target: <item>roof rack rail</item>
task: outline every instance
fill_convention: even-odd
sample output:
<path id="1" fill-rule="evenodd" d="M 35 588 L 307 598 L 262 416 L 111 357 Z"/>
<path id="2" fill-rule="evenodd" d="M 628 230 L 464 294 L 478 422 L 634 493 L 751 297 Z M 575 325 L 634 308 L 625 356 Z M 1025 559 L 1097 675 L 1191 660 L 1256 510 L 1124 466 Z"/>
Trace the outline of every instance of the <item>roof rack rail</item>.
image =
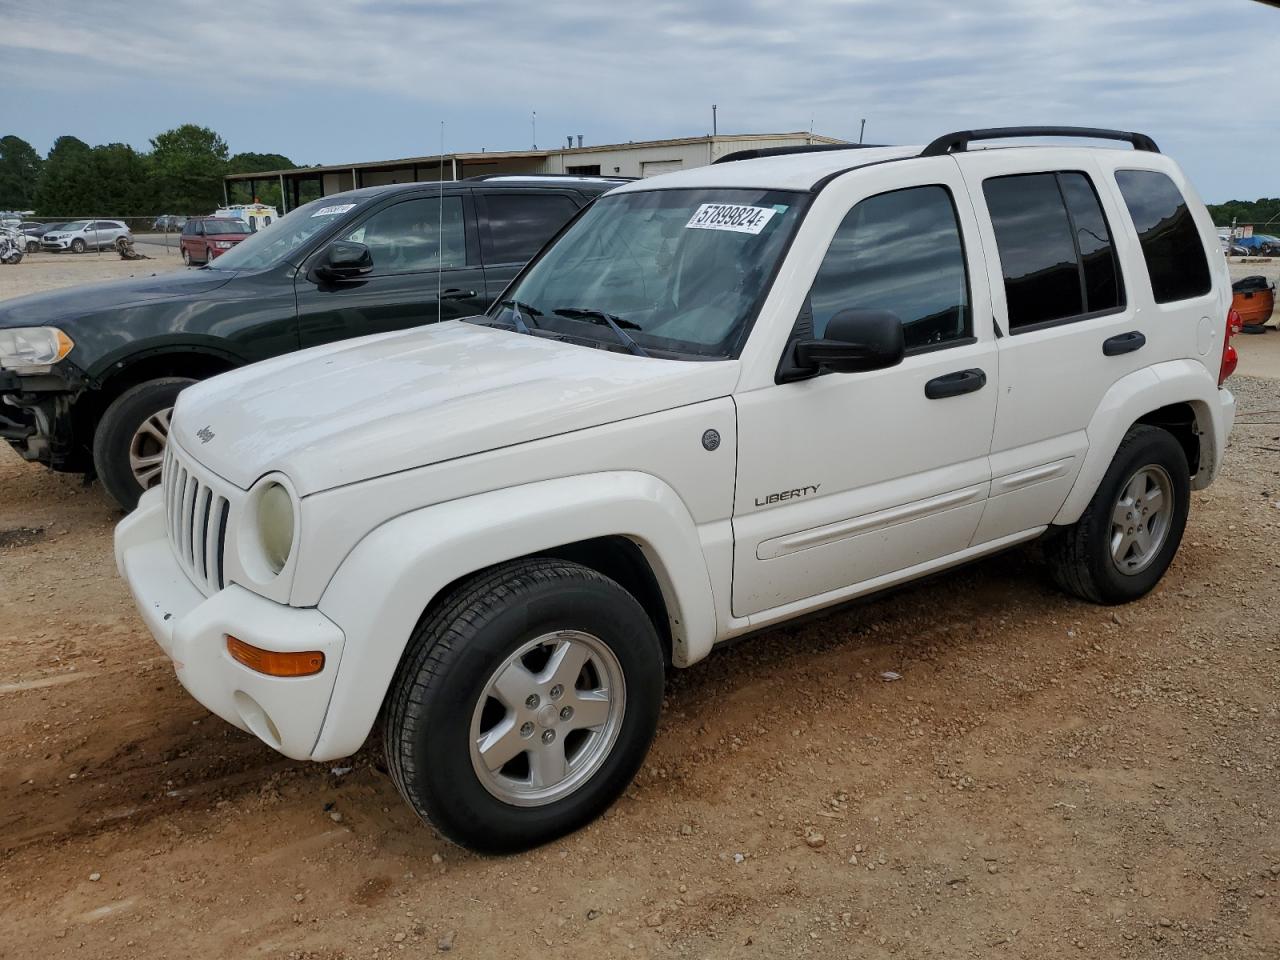
<path id="1" fill-rule="evenodd" d="M 515 172 L 472 175 L 461 179 L 468 181 L 483 181 L 509 179 L 553 180 L 560 179 L 614 181 L 630 181 L 638 178 L 633 177 L 614 175 L 566 173 Z"/>
<path id="2" fill-rule="evenodd" d="M 1101 128 L 1058 126 L 1025 126 L 990 128 L 960 131 L 946 134 L 935 139 L 924 148 L 920 156 L 937 156 L 966 151 L 971 141 L 1031 137 L 1062 137 L 1117 140 L 1131 143 L 1135 150 L 1157 153 L 1161 152 L 1154 140 L 1145 134 Z"/>
<path id="3" fill-rule="evenodd" d="M 713 161 L 713 165 L 723 163 L 767 157 L 807 153 L 870 148 L 884 145 L 878 144 L 839 143 L 841 144 L 816 144 L 747 149 L 733 152 L 720 157 Z"/>

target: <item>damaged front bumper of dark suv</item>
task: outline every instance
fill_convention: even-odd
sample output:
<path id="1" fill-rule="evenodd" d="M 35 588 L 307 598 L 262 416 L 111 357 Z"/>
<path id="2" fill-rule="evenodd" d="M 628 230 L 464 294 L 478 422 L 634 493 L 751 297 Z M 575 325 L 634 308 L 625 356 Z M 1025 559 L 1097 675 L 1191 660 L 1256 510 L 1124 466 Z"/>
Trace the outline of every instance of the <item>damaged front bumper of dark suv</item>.
<path id="1" fill-rule="evenodd" d="M 37 462 L 56 470 L 77 471 L 85 469 L 89 458 L 82 444 L 77 441 L 72 411 L 75 400 L 83 388 L 83 375 L 66 364 L 60 364 L 47 373 L 21 375 L 13 371 L 0 370 L 0 439 L 6 440 L 25 460 Z"/>

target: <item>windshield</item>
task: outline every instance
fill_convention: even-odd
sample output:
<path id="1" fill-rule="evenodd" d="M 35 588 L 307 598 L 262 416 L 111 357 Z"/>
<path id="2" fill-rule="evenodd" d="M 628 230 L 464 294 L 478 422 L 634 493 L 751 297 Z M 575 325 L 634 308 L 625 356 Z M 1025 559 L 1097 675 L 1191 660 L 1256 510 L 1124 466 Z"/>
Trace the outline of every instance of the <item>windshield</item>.
<path id="1" fill-rule="evenodd" d="M 88 221 L 77 221 L 64 224 L 57 229 L 71 232 L 82 230 L 88 226 Z"/>
<path id="2" fill-rule="evenodd" d="M 233 235 L 248 234 L 252 232 L 247 223 L 240 220 L 207 220 L 204 225 L 206 235 Z"/>
<path id="3" fill-rule="evenodd" d="M 208 269 L 230 271 L 264 269 L 282 262 L 314 236 L 348 214 L 358 203 L 337 196 L 320 199 L 297 208 L 274 223 L 270 230 L 253 233 L 209 264 Z"/>
<path id="4" fill-rule="evenodd" d="M 520 327 L 519 320 L 544 331 L 592 339 L 615 349 L 631 349 L 613 327 L 621 327 L 644 351 L 712 358 L 733 357 L 758 309 L 787 241 L 798 222 L 804 196 L 791 192 L 750 189 L 671 189 L 616 194 L 599 199 L 544 253 L 490 311 L 487 318 Z"/>

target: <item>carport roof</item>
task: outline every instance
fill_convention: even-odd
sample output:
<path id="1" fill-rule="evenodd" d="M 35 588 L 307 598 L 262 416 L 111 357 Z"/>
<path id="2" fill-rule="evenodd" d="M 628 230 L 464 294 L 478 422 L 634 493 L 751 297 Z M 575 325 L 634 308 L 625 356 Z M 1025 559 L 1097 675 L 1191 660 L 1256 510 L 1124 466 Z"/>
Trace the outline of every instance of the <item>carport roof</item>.
<path id="1" fill-rule="evenodd" d="M 450 160 L 478 160 L 497 161 L 509 159 L 538 159 L 556 155 L 577 155 L 630 149 L 675 146 L 712 142 L 744 142 L 799 138 L 806 138 L 810 143 L 833 144 L 844 142 L 836 138 L 803 132 L 705 136 L 658 140 L 519 151 L 491 151 L 448 153 L 369 162 L 322 165 L 230 174 L 225 175 L 224 180 L 257 180 L 292 175 L 312 175 L 360 170 L 401 168 L 415 166 L 426 167 Z"/>

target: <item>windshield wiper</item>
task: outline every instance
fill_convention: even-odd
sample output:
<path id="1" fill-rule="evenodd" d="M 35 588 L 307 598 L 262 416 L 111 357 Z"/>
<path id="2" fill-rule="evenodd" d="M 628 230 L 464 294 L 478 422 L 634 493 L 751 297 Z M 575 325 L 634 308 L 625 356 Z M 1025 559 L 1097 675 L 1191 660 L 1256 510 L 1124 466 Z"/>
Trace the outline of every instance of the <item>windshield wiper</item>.
<path id="1" fill-rule="evenodd" d="M 508 308 L 512 313 L 517 331 L 523 334 L 534 335 L 530 325 L 526 323 L 521 311 L 527 311 L 533 322 L 533 326 L 538 326 L 535 318 L 542 315 L 541 311 L 530 305 L 514 299 L 503 300 L 499 305 Z"/>
<path id="2" fill-rule="evenodd" d="M 631 354 L 650 358 L 651 354 L 638 344 L 623 328 L 642 329 L 639 325 L 625 319 L 599 310 L 571 307 L 553 309 L 554 314 L 571 319 L 581 319 L 600 325 L 608 326 Z"/>

